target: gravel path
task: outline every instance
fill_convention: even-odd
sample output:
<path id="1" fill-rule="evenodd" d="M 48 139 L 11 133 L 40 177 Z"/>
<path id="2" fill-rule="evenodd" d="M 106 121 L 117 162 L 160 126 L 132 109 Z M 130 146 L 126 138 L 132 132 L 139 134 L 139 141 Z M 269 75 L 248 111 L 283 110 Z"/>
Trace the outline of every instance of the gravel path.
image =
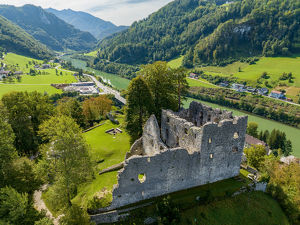
<path id="1" fill-rule="evenodd" d="M 60 219 L 62 215 L 61 215 L 56 218 L 55 218 L 46 206 L 42 198 L 42 192 L 46 190 L 47 189 L 47 185 L 43 185 L 40 189 L 34 192 L 34 197 L 33 195 L 34 201 L 34 207 L 39 211 L 45 210 L 46 212 L 47 217 L 48 217 L 53 220 L 53 224 L 55 225 L 59 225 L 59 219 Z"/>

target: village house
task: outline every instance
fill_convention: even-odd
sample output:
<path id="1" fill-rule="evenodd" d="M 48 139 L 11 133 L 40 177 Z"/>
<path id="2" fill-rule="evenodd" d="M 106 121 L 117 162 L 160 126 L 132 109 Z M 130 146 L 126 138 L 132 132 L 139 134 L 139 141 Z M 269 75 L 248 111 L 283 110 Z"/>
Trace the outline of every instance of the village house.
<path id="1" fill-rule="evenodd" d="M 14 75 L 23 75 L 23 72 L 21 71 L 18 71 L 14 72 Z"/>
<path id="2" fill-rule="evenodd" d="M 279 91 L 273 91 L 270 93 L 270 97 L 278 99 L 286 99 L 285 94 Z"/>
<path id="3" fill-rule="evenodd" d="M 233 89 L 239 92 L 245 92 L 246 91 L 245 86 L 246 85 L 235 83 L 233 84 L 232 85 L 232 89 Z"/>
<path id="4" fill-rule="evenodd" d="M 194 73 L 190 73 L 189 76 L 190 78 L 194 79 L 198 79 L 198 75 Z"/>
<path id="5" fill-rule="evenodd" d="M 248 148 L 252 146 L 259 145 L 260 145 L 264 146 L 266 150 L 266 154 L 269 155 L 271 152 L 268 146 L 265 142 L 258 139 L 250 135 L 246 134 L 245 139 L 245 146 L 243 147 Z"/>
<path id="6" fill-rule="evenodd" d="M 224 87 L 228 87 L 230 85 L 228 83 L 222 82 L 218 84 L 220 85 L 218 86 Z"/>
<path id="7" fill-rule="evenodd" d="M 256 91 L 256 89 L 250 86 L 247 86 L 246 89 L 248 92 L 255 93 Z"/>
<path id="8" fill-rule="evenodd" d="M 47 69 L 51 68 L 51 65 L 47 64 L 42 64 L 41 68 L 43 69 Z"/>
<path id="9" fill-rule="evenodd" d="M 268 93 L 268 89 L 266 88 L 261 88 L 257 90 L 260 95 L 267 95 Z"/>

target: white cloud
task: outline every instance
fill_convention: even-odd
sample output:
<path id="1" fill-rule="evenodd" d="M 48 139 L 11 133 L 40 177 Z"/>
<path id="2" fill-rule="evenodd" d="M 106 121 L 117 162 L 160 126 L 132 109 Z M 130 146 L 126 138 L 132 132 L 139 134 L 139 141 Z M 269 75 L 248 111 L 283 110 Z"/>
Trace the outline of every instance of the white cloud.
<path id="1" fill-rule="evenodd" d="M 63 0 L 0 0 L 0 4 L 7 4 L 12 5 L 21 6 L 25 4 L 32 4 L 46 8 L 51 7 L 57 9 L 68 9 L 68 8 L 79 11 L 84 11 L 93 14 L 93 15 L 105 20 L 108 20 L 118 25 L 129 25 L 134 21 L 142 19 L 146 17 L 168 3 L 173 0 L 73 0 L 69 1 Z"/>

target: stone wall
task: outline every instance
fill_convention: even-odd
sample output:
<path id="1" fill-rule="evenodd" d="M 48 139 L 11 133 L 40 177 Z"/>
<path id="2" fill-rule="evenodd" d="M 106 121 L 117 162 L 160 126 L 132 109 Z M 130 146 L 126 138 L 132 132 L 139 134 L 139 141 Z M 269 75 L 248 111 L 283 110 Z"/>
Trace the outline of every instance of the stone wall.
<path id="1" fill-rule="evenodd" d="M 233 177 L 239 174 L 241 160 L 245 138 L 247 123 L 247 117 L 232 117 L 232 113 L 227 111 L 215 110 L 199 103 L 193 102 L 188 110 L 184 110 L 179 113 L 175 113 L 169 110 L 162 111 L 161 131 L 154 116 L 151 116 L 144 128 L 144 133 L 125 160 L 124 167 L 118 174 L 118 184 L 114 186 L 113 193 L 113 199 L 110 209 L 114 209 L 143 200 L 181 190 Z"/>

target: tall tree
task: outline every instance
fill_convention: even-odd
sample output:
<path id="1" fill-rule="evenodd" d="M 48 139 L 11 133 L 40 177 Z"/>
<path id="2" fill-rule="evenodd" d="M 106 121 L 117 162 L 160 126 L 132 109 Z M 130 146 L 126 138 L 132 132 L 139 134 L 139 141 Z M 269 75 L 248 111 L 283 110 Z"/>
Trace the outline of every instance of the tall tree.
<path id="1" fill-rule="evenodd" d="M 56 108 L 58 112 L 62 114 L 70 117 L 73 118 L 80 127 L 84 127 L 85 125 L 85 118 L 83 112 L 82 106 L 76 98 L 74 98 L 66 97 L 58 101 L 58 104 Z"/>
<path id="2" fill-rule="evenodd" d="M 126 124 L 126 128 L 131 137 L 131 142 L 133 142 L 137 139 L 142 135 L 143 129 L 144 124 L 151 114 L 153 110 L 153 99 L 150 90 L 142 76 L 138 76 L 131 81 L 128 88 L 127 95 L 127 99 L 126 118 L 125 116 Z"/>
<path id="3" fill-rule="evenodd" d="M 174 69 L 171 71 L 172 77 L 172 79 L 175 84 L 176 92 L 178 100 L 178 109 L 180 109 L 182 104 L 182 100 L 181 102 L 182 96 L 183 96 L 188 93 L 187 92 L 189 87 L 188 83 L 186 79 L 186 69 L 182 67 L 176 69 Z"/>
<path id="4" fill-rule="evenodd" d="M 43 216 L 38 213 L 33 207 L 27 193 L 22 194 L 18 193 L 15 189 L 9 187 L 5 187 L 5 188 L 0 189 L 0 224 L 4 224 L 9 225 L 9 224 L 28 225 L 32 225 L 37 221 L 43 217 Z"/>
<path id="5" fill-rule="evenodd" d="M 138 73 L 143 76 L 152 94 L 153 98 L 154 108 L 154 112 L 159 122 L 161 117 L 161 109 L 171 109 L 175 111 L 178 109 L 178 101 L 176 93 L 176 87 L 173 78 L 172 74 L 172 70 L 168 67 L 166 62 L 160 62 L 160 61 L 142 67 L 142 70 Z"/>
<path id="6" fill-rule="evenodd" d="M 54 107 L 51 103 L 48 96 L 45 96 L 37 92 L 12 92 L 7 94 L 2 97 L 2 101 L 5 107 L 7 108 L 9 121 L 16 136 L 15 142 L 15 146 L 17 150 L 20 154 L 34 154 L 37 150 L 38 146 L 41 142 L 41 141 L 37 134 L 39 125 L 44 121 L 50 117 L 54 112 Z"/>
<path id="7" fill-rule="evenodd" d="M 252 136 L 257 138 L 258 136 L 258 124 L 254 122 L 249 122 L 247 128 L 247 134 L 248 134 Z"/>
<path id="8" fill-rule="evenodd" d="M 48 160 L 49 167 L 54 169 L 49 171 L 49 175 L 54 176 L 54 186 L 61 191 L 56 193 L 58 198 L 57 201 L 62 201 L 65 206 L 71 206 L 71 200 L 76 192 L 78 185 L 86 181 L 91 177 L 92 173 L 91 165 L 88 152 L 88 147 L 79 127 L 73 119 L 63 115 L 60 116 L 52 117 L 41 125 L 39 134 L 42 136 L 44 141 L 48 141 L 49 143 L 43 147 L 44 160 Z"/>
<path id="9" fill-rule="evenodd" d="M 10 169 L 13 162 L 13 160 L 17 158 L 17 153 L 15 149 L 13 144 L 14 142 L 15 136 L 11 127 L 9 123 L 8 122 L 8 115 L 6 110 L 0 101 L 0 188 L 5 186 L 5 182 L 9 177 L 9 167 Z"/>
<path id="10" fill-rule="evenodd" d="M 101 116 L 102 117 L 103 117 L 111 110 L 112 102 L 108 97 L 102 95 L 100 96 L 95 98 L 91 98 L 84 101 L 83 104 L 83 114 L 84 114 L 87 121 L 92 122 L 95 120 L 99 120 Z"/>
<path id="11" fill-rule="evenodd" d="M 248 148 L 245 148 L 244 150 L 245 156 L 246 154 L 247 161 L 249 165 L 254 167 L 258 169 L 259 169 L 262 164 L 264 160 L 264 156 L 266 155 L 266 149 L 264 146 L 260 145 L 255 145 Z"/>

